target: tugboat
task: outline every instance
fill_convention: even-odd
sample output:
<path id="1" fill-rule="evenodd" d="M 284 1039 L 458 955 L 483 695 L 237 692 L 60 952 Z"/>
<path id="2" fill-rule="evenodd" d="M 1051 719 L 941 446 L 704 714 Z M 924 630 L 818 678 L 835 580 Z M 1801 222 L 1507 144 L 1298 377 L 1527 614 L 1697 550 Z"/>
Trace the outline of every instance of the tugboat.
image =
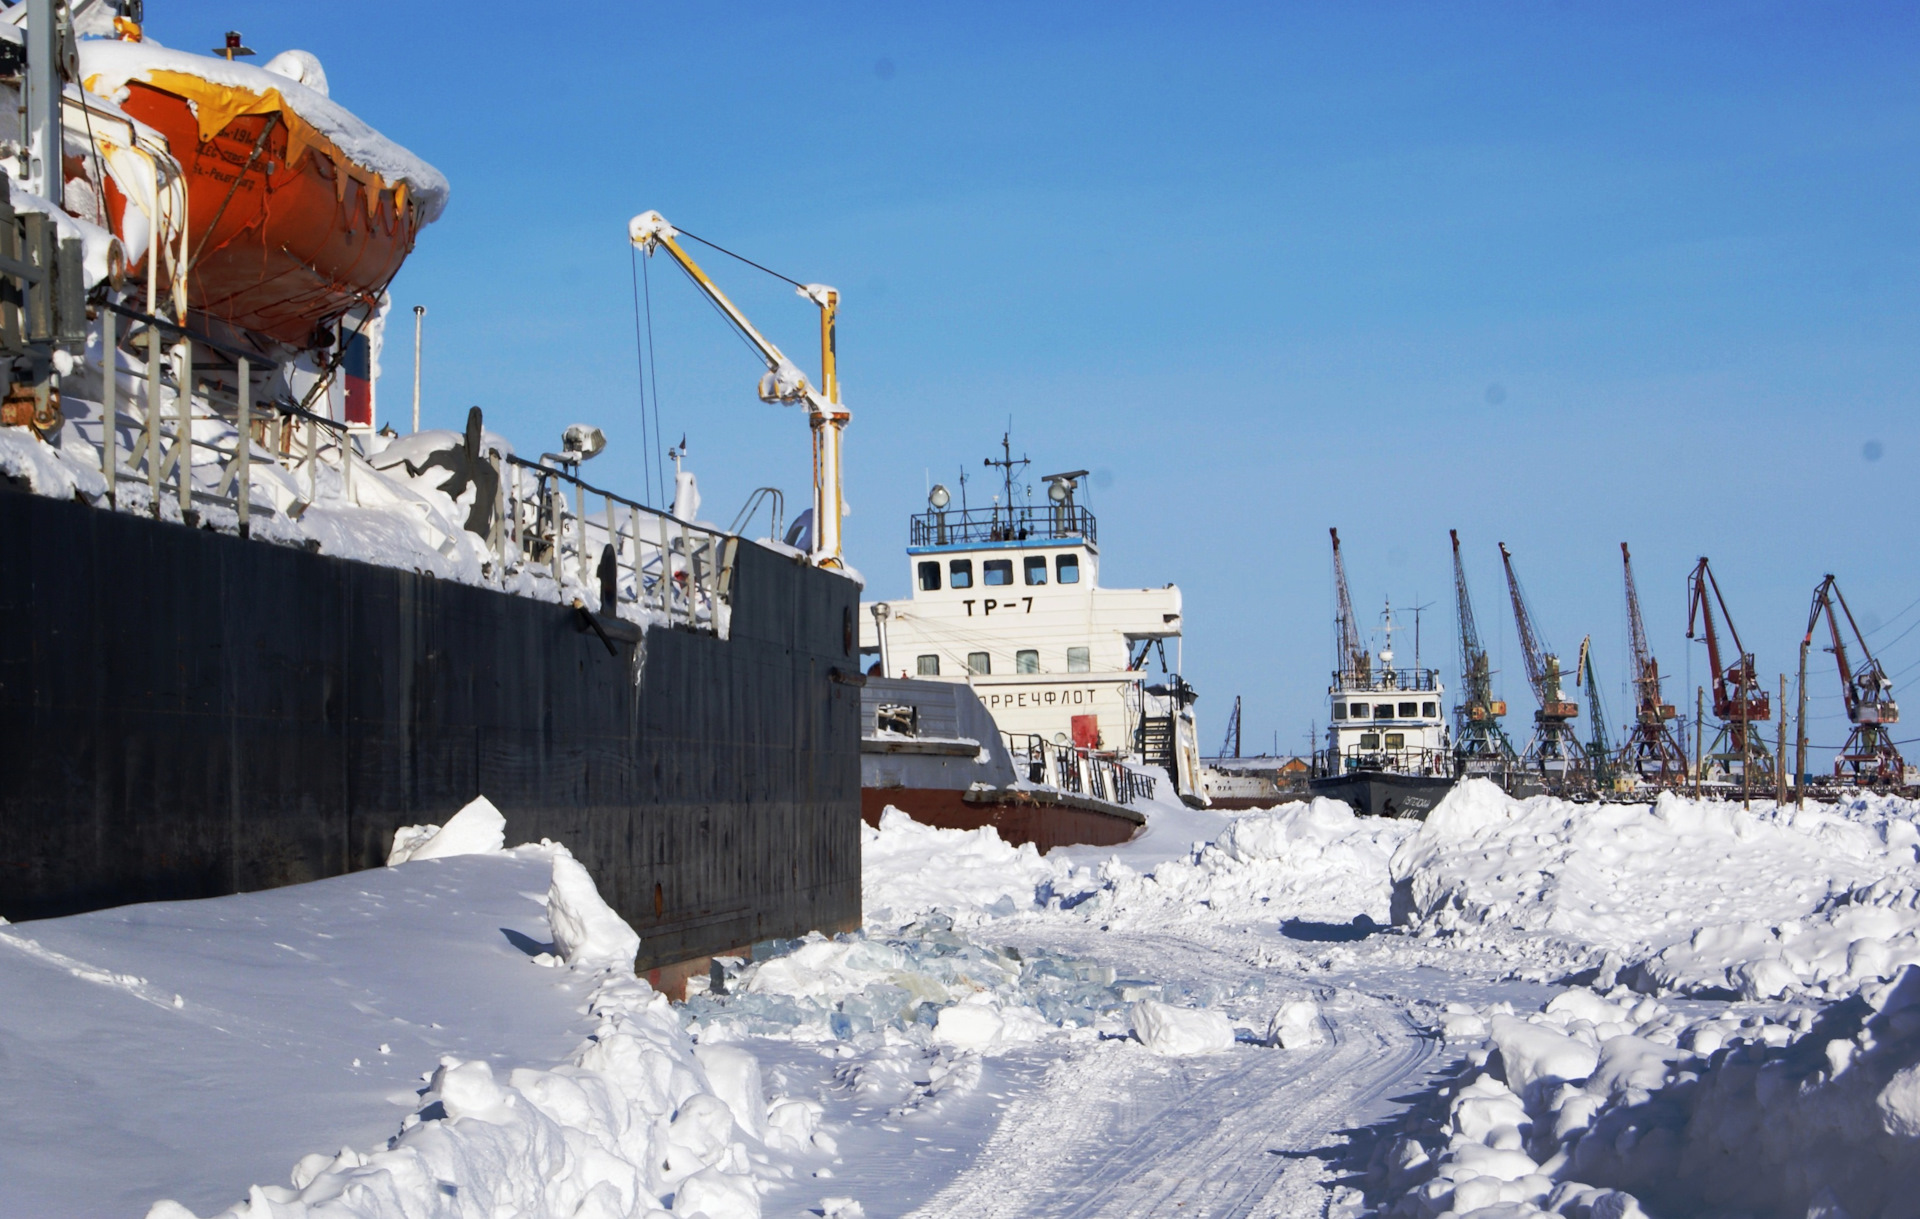
<path id="1" fill-rule="evenodd" d="M 1420 667 L 1417 649 L 1414 668 L 1395 668 L 1392 633 L 1396 628 L 1389 603 L 1383 614 L 1382 631 L 1386 642 L 1375 657 L 1364 644 L 1354 619 L 1337 530 L 1332 530 L 1340 650 L 1339 663 L 1329 688 L 1330 716 L 1325 749 L 1319 753 L 1308 786 L 1312 794 L 1345 801 L 1357 812 L 1376 816 L 1424 818 L 1456 782 L 1443 702 L 1445 692 L 1435 669 Z"/>
<path id="2" fill-rule="evenodd" d="M 1086 469 L 1045 475 L 1046 503 L 1015 503 L 1026 458 L 1012 459 L 1009 439 L 1003 436 L 1003 456 L 984 463 L 1000 471 L 1000 492 L 989 507 L 973 508 L 940 484 L 930 490 L 927 510 L 911 517 L 908 550 L 910 598 L 862 603 L 861 649 L 871 691 L 884 681 L 891 722 L 900 723 L 903 708 L 932 701 L 908 695 L 937 685 L 958 686 L 989 715 L 997 741 L 979 741 L 983 765 L 998 770 L 1001 747 L 1026 785 L 1058 788 L 1069 796 L 1123 803 L 1127 787 L 1157 766 L 1183 801 L 1204 805 L 1193 705 L 1197 696 L 1177 672 L 1183 601 L 1179 588 L 1112 589 L 1099 586 L 1097 522 L 1079 498 Z M 864 804 L 871 818 L 889 802 L 917 817 L 913 785 L 892 778 L 905 747 L 880 730 L 876 701 L 863 728 L 863 754 L 888 758 L 885 764 L 863 765 Z M 957 816 L 989 821 L 942 796 L 938 815 L 926 800 L 925 817 L 952 827 Z M 1147 664 L 1156 655 L 1166 671 L 1149 679 Z M 993 775 L 981 773 L 979 786 L 1000 787 Z M 1174 665 L 1166 665 L 1166 642 L 1174 641 Z"/>

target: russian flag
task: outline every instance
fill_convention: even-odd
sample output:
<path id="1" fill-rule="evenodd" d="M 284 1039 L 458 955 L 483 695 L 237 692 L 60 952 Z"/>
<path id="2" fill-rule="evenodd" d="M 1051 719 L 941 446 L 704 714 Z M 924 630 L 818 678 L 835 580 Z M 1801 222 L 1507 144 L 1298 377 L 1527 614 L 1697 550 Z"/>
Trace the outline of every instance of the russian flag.
<path id="1" fill-rule="evenodd" d="M 341 365 L 345 387 L 345 422 L 351 427 L 372 429 L 374 422 L 374 390 L 372 348 L 370 337 L 363 331 L 344 332 L 344 351 Z"/>

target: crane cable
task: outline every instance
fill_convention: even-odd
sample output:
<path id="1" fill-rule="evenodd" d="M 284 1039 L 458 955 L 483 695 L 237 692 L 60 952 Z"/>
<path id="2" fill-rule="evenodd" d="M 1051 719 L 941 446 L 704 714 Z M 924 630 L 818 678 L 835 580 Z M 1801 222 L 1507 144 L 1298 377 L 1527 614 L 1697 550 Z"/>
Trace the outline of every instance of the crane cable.
<path id="1" fill-rule="evenodd" d="M 638 258 L 637 251 L 630 247 L 636 349 L 637 383 L 639 392 L 643 469 L 647 500 L 652 503 L 655 468 L 655 460 L 652 449 L 653 443 L 648 431 L 647 388 L 647 365 L 641 330 L 642 322 Z M 656 392 L 653 412 L 657 421 L 658 405 Z"/>
<path id="2" fill-rule="evenodd" d="M 663 498 L 670 511 L 674 499 L 667 496 L 664 466 L 664 450 L 660 433 L 660 409 L 657 379 L 657 359 L 655 354 L 651 316 L 650 269 L 644 261 L 641 266 L 641 273 L 645 305 L 648 362 L 651 375 L 652 394 L 654 402 L 654 458 L 659 464 L 659 475 Z M 677 498 L 677 485 L 674 492 Z"/>
<path id="3" fill-rule="evenodd" d="M 795 287 L 803 290 L 808 286 L 714 243 L 691 233 L 683 228 L 676 227 L 674 231 L 679 235 L 695 241 Z"/>

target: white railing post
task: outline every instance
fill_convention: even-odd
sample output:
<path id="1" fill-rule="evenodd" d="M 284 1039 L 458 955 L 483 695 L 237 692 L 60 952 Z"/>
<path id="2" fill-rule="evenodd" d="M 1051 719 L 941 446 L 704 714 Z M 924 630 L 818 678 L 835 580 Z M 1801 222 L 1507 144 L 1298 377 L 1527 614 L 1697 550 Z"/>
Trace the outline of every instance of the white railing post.
<path id="1" fill-rule="evenodd" d="M 564 501 L 564 492 L 556 485 L 557 481 L 549 476 L 542 481 L 548 485 L 546 496 L 551 525 L 550 564 L 550 573 L 557 586 L 563 584 L 562 561 L 561 557 Z"/>
<path id="2" fill-rule="evenodd" d="M 661 595 L 661 611 L 670 623 L 672 619 L 673 575 L 668 518 L 661 513 L 655 517 L 659 537 L 660 569 L 656 582 L 656 589 Z"/>
<path id="3" fill-rule="evenodd" d="M 502 459 L 497 451 L 488 453 L 487 458 L 493 471 L 496 490 L 493 509 L 490 515 L 489 546 L 495 561 L 504 573 L 505 561 L 503 546 L 505 513 L 507 501 L 507 490 Z"/>
<path id="4" fill-rule="evenodd" d="M 251 449 L 250 362 L 244 355 L 238 359 L 238 450 L 236 458 L 238 502 L 237 513 L 241 537 L 250 536 L 250 459 Z"/>
<path id="5" fill-rule="evenodd" d="M 508 464 L 505 468 L 511 472 L 511 483 L 507 493 L 510 512 L 509 530 L 517 561 L 524 556 L 524 551 L 519 488 L 521 477 L 519 465 Z"/>
<path id="6" fill-rule="evenodd" d="M 576 530 L 576 568 L 578 580 L 583 588 L 591 584 L 591 569 L 589 564 L 583 491 L 581 483 L 575 481 L 573 486 Z"/>
<path id="7" fill-rule="evenodd" d="M 102 404 L 103 433 L 102 438 L 103 459 L 102 467 L 106 482 L 106 503 L 111 507 L 116 506 L 117 488 L 117 398 L 116 315 L 111 308 L 103 308 L 101 314 L 104 376 Z"/>
<path id="8" fill-rule="evenodd" d="M 148 478 L 152 510 L 157 520 L 160 514 L 159 406 L 160 400 L 160 340 L 157 327 L 149 320 L 146 338 L 147 378 L 144 455 L 148 466 Z"/>
<path id="9" fill-rule="evenodd" d="M 176 450 L 177 454 L 178 504 L 183 524 L 192 524 L 192 387 L 191 342 L 183 336 L 176 348 L 177 425 Z"/>

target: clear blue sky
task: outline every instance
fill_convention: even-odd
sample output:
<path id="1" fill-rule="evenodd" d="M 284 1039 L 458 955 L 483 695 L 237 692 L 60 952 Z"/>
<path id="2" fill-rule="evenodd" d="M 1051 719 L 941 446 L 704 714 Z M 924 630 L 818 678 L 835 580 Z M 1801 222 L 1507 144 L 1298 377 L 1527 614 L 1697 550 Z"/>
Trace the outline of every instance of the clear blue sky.
<path id="1" fill-rule="evenodd" d="M 792 276 L 841 288 L 852 560 L 882 597 L 906 592 L 905 528 L 927 485 L 985 457 L 1007 422 L 1039 470 L 1092 467 L 1107 584 L 1180 584 L 1207 750 L 1215 747 L 1234 694 L 1245 696 L 1246 739 L 1302 749 L 1332 662 L 1327 526 L 1341 528 L 1359 606 L 1430 601 L 1425 654 L 1454 668 L 1447 528 L 1462 531 L 1481 618 L 1522 725 L 1531 711 L 1494 543 L 1511 545 L 1546 636 L 1568 656 L 1592 633 L 1615 724 L 1627 714 L 1618 542 L 1632 543 L 1649 626 L 1675 702 L 1689 704 L 1706 662 L 1684 638 L 1685 573 L 1708 553 L 1763 673 L 1792 672 L 1812 586 L 1831 569 L 1905 683 L 1920 683 L 1920 615 L 1915 510 L 1920 102 L 1920 16 L 1911 6 L 1766 4 L 1160 6 L 536 5 L 149 1 L 150 29 L 167 44 L 209 49 L 234 26 L 264 55 L 297 46 L 321 56 L 336 98 L 447 172 L 453 201 L 393 288 L 398 312 L 428 306 L 427 421 L 456 427 L 468 403 L 534 453 L 574 419 L 602 424 L 612 444 L 591 473 L 624 489 L 643 485 L 626 218 L 647 207 Z M 662 259 L 652 279 L 664 432 L 688 438 L 711 518 L 725 524 L 752 487 L 771 483 L 806 501 L 809 447 L 800 415 L 757 402 L 753 361 Z M 803 366 L 816 366 L 813 309 L 776 282 L 719 259 L 715 275 Z M 1816 743 L 1845 735 L 1830 660 L 1816 653 L 1813 730 Z M 403 425 L 409 356 L 390 347 L 382 413 Z"/>

